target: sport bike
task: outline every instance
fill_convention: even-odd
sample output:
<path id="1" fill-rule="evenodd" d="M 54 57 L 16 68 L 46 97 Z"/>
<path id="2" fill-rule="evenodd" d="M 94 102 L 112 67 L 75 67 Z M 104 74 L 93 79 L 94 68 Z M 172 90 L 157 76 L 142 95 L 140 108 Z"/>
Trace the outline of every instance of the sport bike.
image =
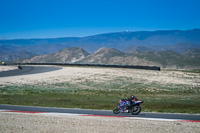
<path id="1" fill-rule="evenodd" d="M 144 102 L 142 101 L 138 101 L 138 100 L 134 102 L 130 103 L 128 102 L 131 102 L 126 99 L 121 99 L 119 102 L 118 106 L 114 108 L 113 113 L 116 114 L 123 113 L 127 112 L 132 114 L 133 115 L 137 115 L 141 112 L 141 108 L 140 104 Z"/>

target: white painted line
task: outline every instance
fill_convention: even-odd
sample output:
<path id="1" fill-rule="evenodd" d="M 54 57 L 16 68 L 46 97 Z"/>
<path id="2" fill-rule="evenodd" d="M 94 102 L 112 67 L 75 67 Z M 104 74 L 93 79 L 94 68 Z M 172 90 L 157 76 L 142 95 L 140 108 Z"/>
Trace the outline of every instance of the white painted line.
<path id="1" fill-rule="evenodd" d="M 178 121 L 182 119 L 171 119 L 157 118 L 148 118 L 134 117 L 127 117 L 130 119 L 135 119 L 144 120 L 148 120 L 161 121 Z"/>
<path id="2" fill-rule="evenodd" d="M 52 112 L 50 113 L 39 113 L 42 115 L 62 115 L 71 116 L 69 115 L 74 116 L 78 116 L 83 115 L 85 114 L 80 114 L 66 113 L 62 113 Z"/>

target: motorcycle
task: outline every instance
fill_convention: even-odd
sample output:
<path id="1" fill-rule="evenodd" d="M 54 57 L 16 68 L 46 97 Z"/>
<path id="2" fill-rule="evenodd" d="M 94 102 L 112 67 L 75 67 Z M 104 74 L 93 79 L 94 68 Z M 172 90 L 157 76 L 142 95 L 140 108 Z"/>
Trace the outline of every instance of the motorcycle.
<path id="1" fill-rule="evenodd" d="M 137 101 L 139 100 L 136 98 L 137 100 L 134 102 L 130 103 L 128 102 L 131 102 L 126 99 L 121 99 L 119 102 L 118 106 L 114 108 L 113 113 L 115 114 L 124 113 L 128 111 L 128 113 L 131 113 L 133 115 L 137 115 L 141 112 L 141 108 L 140 104 L 144 102 L 142 101 Z"/>

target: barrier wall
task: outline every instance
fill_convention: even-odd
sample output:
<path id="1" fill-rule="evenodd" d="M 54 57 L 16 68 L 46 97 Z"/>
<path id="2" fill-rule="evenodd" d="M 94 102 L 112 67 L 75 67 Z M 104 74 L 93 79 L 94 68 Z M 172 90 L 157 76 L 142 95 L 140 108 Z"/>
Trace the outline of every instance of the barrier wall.
<path id="1" fill-rule="evenodd" d="M 160 67 L 152 66 L 142 66 L 126 65 L 118 65 L 102 64 L 82 64 L 66 63 L 14 63 L 14 65 L 54 65 L 69 66 L 82 66 L 97 67 L 102 67 L 117 68 L 123 68 L 138 69 L 153 70 L 155 70 L 160 71 Z"/>

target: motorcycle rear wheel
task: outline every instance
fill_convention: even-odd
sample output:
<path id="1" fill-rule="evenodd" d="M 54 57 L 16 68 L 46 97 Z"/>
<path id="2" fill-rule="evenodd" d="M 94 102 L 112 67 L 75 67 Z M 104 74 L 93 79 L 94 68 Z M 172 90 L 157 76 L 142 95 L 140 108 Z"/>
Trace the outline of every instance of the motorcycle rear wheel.
<path id="1" fill-rule="evenodd" d="M 132 115 L 138 115 L 141 111 L 141 109 L 140 105 L 135 105 L 135 107 L 134 105 L 130 111 Z"/>

